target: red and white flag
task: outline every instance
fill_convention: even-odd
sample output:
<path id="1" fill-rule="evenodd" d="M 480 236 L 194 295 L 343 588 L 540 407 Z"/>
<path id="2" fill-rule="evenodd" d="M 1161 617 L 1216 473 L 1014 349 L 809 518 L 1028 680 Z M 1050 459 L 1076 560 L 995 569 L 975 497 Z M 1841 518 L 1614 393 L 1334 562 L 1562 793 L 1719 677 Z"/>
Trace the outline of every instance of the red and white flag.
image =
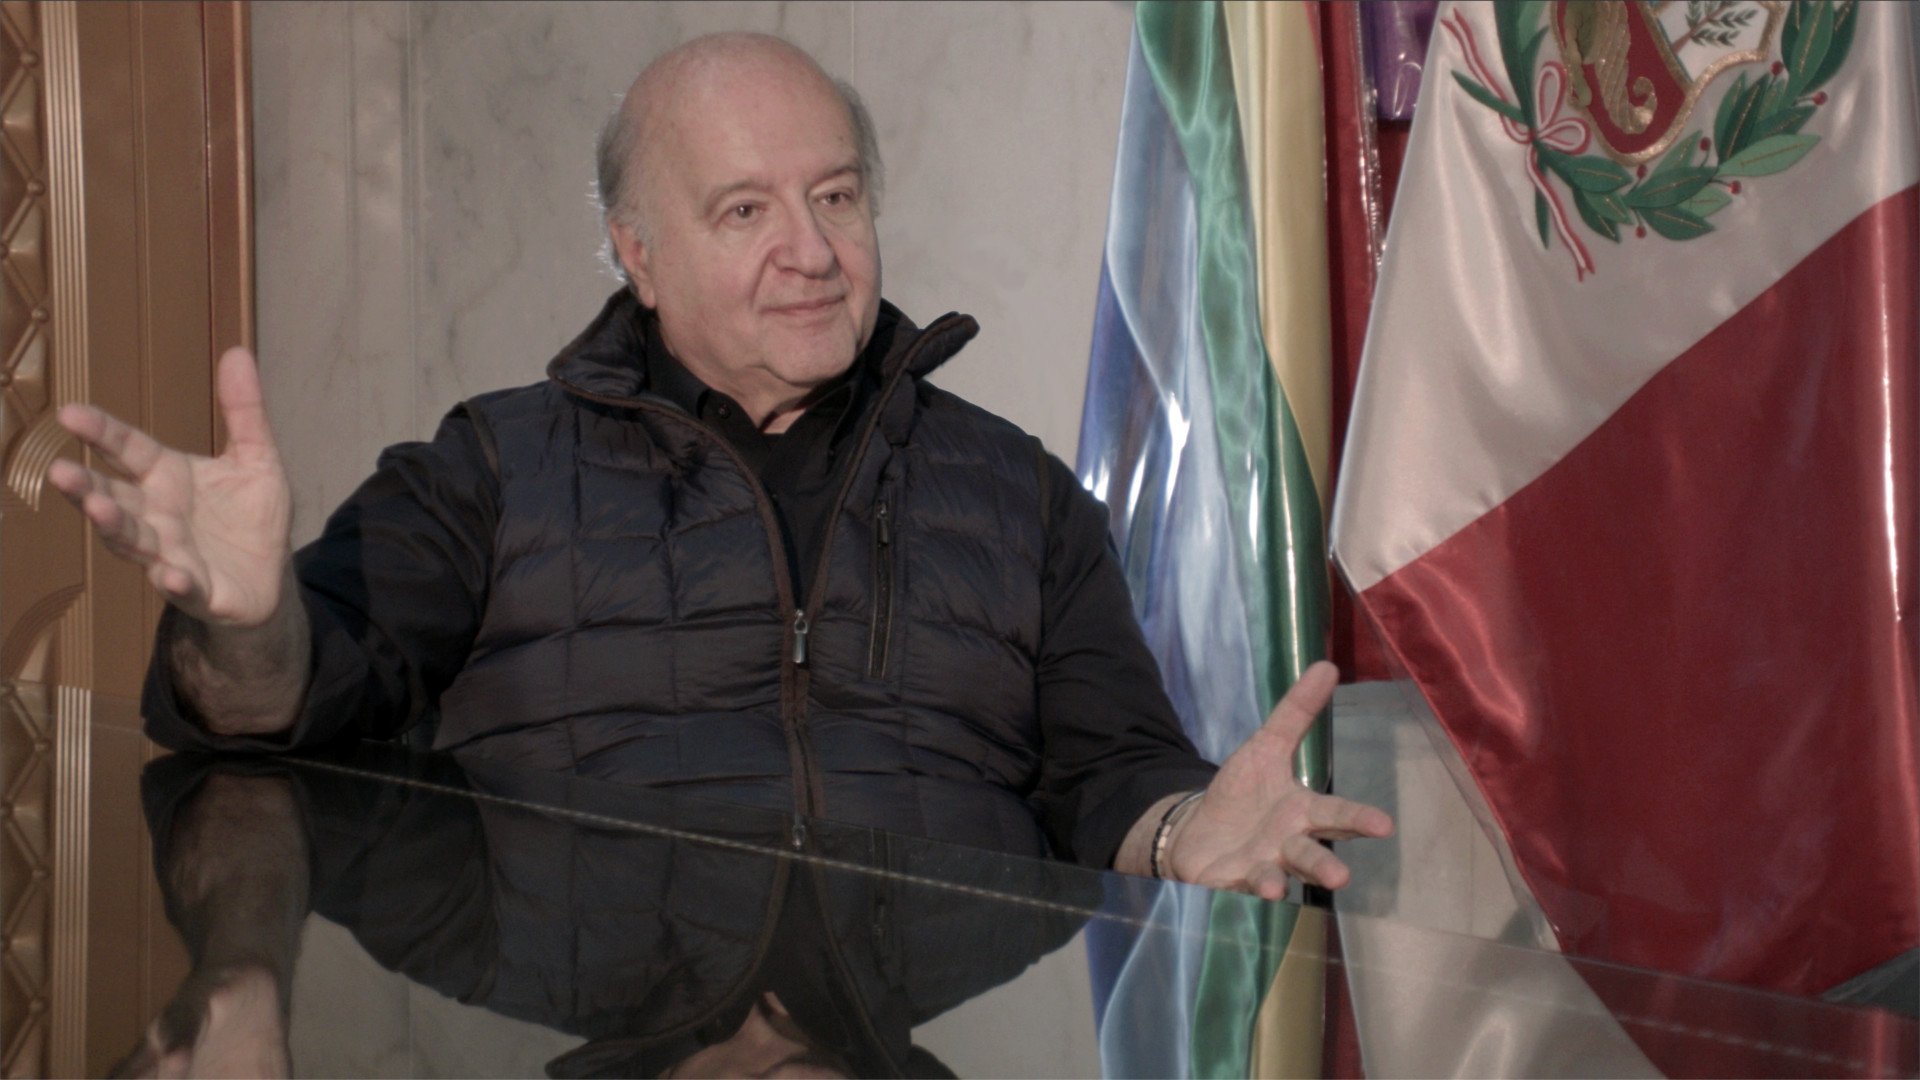
<path id="1" fill-rule="evenodd" d="M 1917 590 L 1920 232 L 1912 47 L 1905 4 L 1816 3 L 1459 3 L 1441 7 L 1379 281 L 1334 514 L 1334 553 L 1364 612 L 1444 728 L 1562 947 L 1579 955 L 1799 993 L 1821 992 L 1914 947 L 1920 938 L 1919 596 Z"/>

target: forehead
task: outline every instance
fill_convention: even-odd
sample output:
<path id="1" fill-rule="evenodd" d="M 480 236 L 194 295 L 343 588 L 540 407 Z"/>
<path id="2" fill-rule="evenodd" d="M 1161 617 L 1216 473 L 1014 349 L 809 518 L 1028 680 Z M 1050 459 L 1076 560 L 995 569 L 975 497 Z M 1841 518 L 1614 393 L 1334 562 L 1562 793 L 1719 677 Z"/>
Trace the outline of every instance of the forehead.
<path id="1" fill-rule="evenodd" d="M 759 179 L 769 182 L 816 179 L 858 163 L 856 141 L 846 105 L 834 87 L 816 71 L 780 57 L 764 63 L 749 56 L 735 61 L 706 63 L 672 88 L 661 119 L 658 166 L 667 174 L 696 188 Z"/>

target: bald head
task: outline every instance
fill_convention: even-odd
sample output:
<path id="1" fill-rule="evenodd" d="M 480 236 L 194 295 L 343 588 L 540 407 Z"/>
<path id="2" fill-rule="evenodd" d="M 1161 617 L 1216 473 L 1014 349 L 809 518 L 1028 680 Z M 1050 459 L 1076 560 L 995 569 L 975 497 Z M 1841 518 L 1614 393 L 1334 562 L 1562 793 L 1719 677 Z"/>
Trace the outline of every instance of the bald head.
<path id="1" fill-rule="evenodd" d="M 698 124 L 703 100 L 742 76 L 773 76 L 803 89 L 811 85 L 836 95 L 844 107 L 872 210 L 877 213 L 883 170 L 871 119 L 854 88 L 831 78 L 807 52 L 779 38 L 758 33 L 728 32 L 695 38 L 660 56 L 643 70 L 601 130 L 597 152 L 598 197 L 606 225 L 621 224 L 645 237 L 650 232 L 647 191 L 657 183 L 661 155 L 671 151 L 669 133 L 684 124 Z"/>

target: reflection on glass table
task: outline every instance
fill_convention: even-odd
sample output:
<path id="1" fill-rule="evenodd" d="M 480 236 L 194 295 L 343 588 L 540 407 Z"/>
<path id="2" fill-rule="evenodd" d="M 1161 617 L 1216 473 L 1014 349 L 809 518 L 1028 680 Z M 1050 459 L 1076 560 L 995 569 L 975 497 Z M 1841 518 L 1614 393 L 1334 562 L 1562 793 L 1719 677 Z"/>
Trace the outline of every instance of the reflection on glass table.
<path id="1" fill-rule="evenodd" d="M 92 889 L 135 890 L 153 873 L 193 969 L 153 1010 L 122 1071 L 396 1075 L 1912 1075 L 1918 1029 L 1908 1017 L 1616 967 L 1434 930 L 932 843 L 787 814 L 365 742 L 309 754 L 266 757 L 173 756 L 154 761 L 137 780 L 155 860 Z M 127 703 L 93 696 L 86 711 L 96 756 L 126 759 L 139 737 Z M 1267 980 L 1267 993 L 1246 1001 L 1209 996 L 1223 981 L 1186 968 L 1194 957 Z M 9 711 L 44 712 L 58 695 L 13 687 Z M 1288 950 L 1273 956 L 1261 928 L 1281 919 L 1294 926 Z"/>

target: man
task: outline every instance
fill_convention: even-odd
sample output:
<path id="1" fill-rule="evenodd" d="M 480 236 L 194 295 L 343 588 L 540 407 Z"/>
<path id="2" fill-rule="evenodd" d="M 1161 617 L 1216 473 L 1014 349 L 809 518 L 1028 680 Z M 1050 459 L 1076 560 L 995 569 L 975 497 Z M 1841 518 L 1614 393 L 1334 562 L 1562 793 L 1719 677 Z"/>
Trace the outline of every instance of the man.
<path id="1" fill-rule="evenodd" d="M 1348 871 L 1318 840 L 1390 834 L 1385 813 L 1303 789 L 1292 780 L 1291 752 L 1337 678 L 1329 664 L 1310 669 L 1266 725 L 1214 775 L 1179 733 L 1104 541 L 1105 514 L 1030 437 L 921 380 L 974 334 L 972 320 L 950 315 L 921 330 L 882 301 L 873 213 L 879 169 L 865 112 L 800 50 L 767 36 L 728 34 L 699 39 L 662 56 L 637 79 L 602 145 L 602 193 L 612 246 L 631 283 L 551 365 L 546 384 L 478 397 L 453 410 L 432 443 L 398 446 L 297 560 L 288 558 L 288 495 L 250 355 L 230 350 L 217 373 L 231 444 L 217 460 L 179 454 L 88 406 L 67 406 L 61 421 L 128 475 L 124 481 L 58 462 L 48 476 L 168 598 L 146 702 L 156 739 L 266 749 L 352 732 L 386 736 L 420 724 L 441 748 L 637 783 L 697 785 L 702 793 L 1028 854 L 1044 853 L 1278 898 L 1289 875 L 1339 888 Z"/>

